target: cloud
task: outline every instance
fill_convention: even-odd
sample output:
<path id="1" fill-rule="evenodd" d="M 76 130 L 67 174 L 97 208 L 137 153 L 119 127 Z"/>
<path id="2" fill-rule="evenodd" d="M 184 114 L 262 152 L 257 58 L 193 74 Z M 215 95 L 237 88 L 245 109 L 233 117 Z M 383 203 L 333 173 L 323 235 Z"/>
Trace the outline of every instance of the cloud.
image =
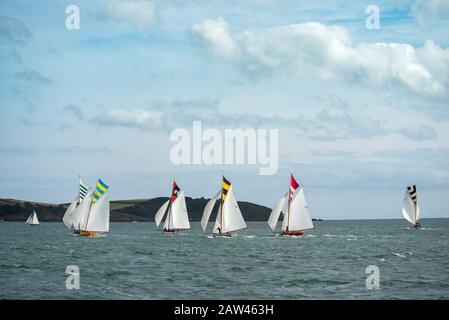
<path id="1" fill-rule="evenodd" d="M 57 148 L 54 150 L 56 153 L 69 154 L 76 154 L 85 153 L 92 154 L 92 153 L 99 154 L 97 153 L 109 154 L 110 152 L 109 148 L 105 147 L 90 147 L 70 146 L 66 146 L 64 147 Z"/>
<path id="2" fill-rule="evenodd" d="M 45 77 L 38 72 L 38 71 L 31 69 L 28 68 L 20 72 L 15 72 L 15 77 L 21 80 L 32 82 L 36 82 L 41 83 L 48 85 L 54 84 L 52 79 Z"/>
<path id="3" fill-rule="evenodd" d="M 246 30 L 232 34 L 229 25 L 222 17 L 214 20 L 209 19 L 193 25 L 191 32 L 193 44 L 214 61 L 224 62 L 233 65 L 250 77 L 257 78 L 267 77 L 277 73 L 292 73 L 296 75 L 307 77 L 312 76 L 322 81 L 349 82 L 364 82 L 381 86 L 393 86 L 399 84 L 415 92 L 433 95 L 439 95 L 447 93 L 447 84 L 443 84 L 435 79 L 447 79 L 448 74 L 440 71 L 428 68 L 426 59 L 419 60 L 419 57 L 430 53 L 430 48 L 434 51 L 444 50 L 435 45 L 417 49 L 408 44 L 400 43 L 360 43 L 354 46 L 350 35 L 346 29 L 340 26 L 311 22 L 254 30 Z M 447 60 L 439 60 L 442 65 L 448 66 Z"/>
<path id="4" fill-rule="evenodd" d="M 18 147 L 0 147 L 0 152 L 1 154 L 20 155 L 27 155 L 36 153 L 36 150 L 32 148 Z"/>
<path id="5" fill-rule="evenodd" d="M 177 99 L 171 102 L 157 102 L 152 108 L 126 109 L 112 109 L 94 117 L 91 121 L 94 125 L 106 127 L 124 127 L 142 130 L 170 131 L 176 128 L 189 128 L 194 121 L 201 121 L 204 128 L 208 127 L 219 128 L 284 128 L 297 130 L 301 136 L 317 140 L 327 140 L 366 139 L 393 134 L 398 134 L 407 139 L 414 140 L 431 140 L 436 138 L 436 132 L 432 127 L 420 125 L 403 128 L 389 128 L 389 121 L 379 120 L 353 112 L 342 100 L 336 100 L 337 105 L 320 110 L 316 114 L 307 116 L 301 115 L 286 117 L 278 115 L 268 116 L 243 113 L 224 113 L 219 110 L 219 100 L 195 99 Z"/>
<path id="6" fill-rule="evenodd" d="M 127 1 L 121 0 L 116 1 L 110 1 L 104 6 L 101 9 L 98 13 L 98 17 L 102 20 L 109 20 L 129 23 L 133 27 L 139 30 L 143 30 L 153 23 L 156 13 L 154 4 L 152 1 L 140 0 L 131 0 Z"/>
<path id="7" fill-rule="evenodd" d="M 84 115 L 82 110 L 79 106 L 71 104 L 69 104 L 64 106 L 63 105 L 62 110 L 63 114 L 66 114 L 74 117 L 78 120 L 80 121 L 84 121 Z"/>
<path id="8" fill-rule="evenodd" d="M 0 42 L 9 42 L 15 44 L 23 45 L 34 36 L 32 34 L 23 22 L 14 18 L 8 17 L 0 14 Z"/>
<path id="9" fill-rule="evenodd" d="M 51 42 L 47 42 L 46 48 L 47 50 L 50 54 L 57 55 L 58 53 L 58 51 Z"/>
<path id="10" fill-rule="evenodd" d="M 449 18 L 449 2 L 446 0 L 418 0 L 414 2 L 411 8 L 411 14 L 415 17 L 417 22 L 422 26 L 432 26 L 437 24 L 441 19 L 445 19 Z"/>
<path id="11" fill-rule="evenodd" d="M 18 64 L 22 64 L 23 62 L 22 58 L 21 57 L 17 52 L 16 50 L 12 49 L 5 52 L 1 52 L 0 50 L 0 60 L 5 61 L 10 61 Z"/>
<path id="12" fill-rule="evenodd" d="M 195 24 L 192 29 L 193 34 L 198 36 L 193 38 L 194 43 L 201 46 L 203 42 L 206 44 L 205 48 L 208 54 L 217 59 L 222 59 L 226 61 L 236 61 L 239 59 L 240 53 L 239 47 L 230 34 L 229 29 L 229 24 L 222 18 L 215 19 L 217 20 L 208 19 L 199 24 Z"/>
<path id="13" fill-rule="evenodd" d="M 162 113 L 155 111 L 140 109 L 129 110 L 123 109 L 113 109 L 93 118 L 92 122 L 100 126 L 107 126 L 128 127 L 142 129 L 159 129 L 163 127 L 162 117 L 163 117 Z"/>
<path id="14" fill-rule="evenodd" d="M 412 140 L 420 141 L 425 140 L 432 140 L 437 138 L 437 133 L 435 129 L 434 128 L 427 125 L 421 125 L 417 126 L 411 126 L 405 127 L 397 131 L 400 134 Z"/>

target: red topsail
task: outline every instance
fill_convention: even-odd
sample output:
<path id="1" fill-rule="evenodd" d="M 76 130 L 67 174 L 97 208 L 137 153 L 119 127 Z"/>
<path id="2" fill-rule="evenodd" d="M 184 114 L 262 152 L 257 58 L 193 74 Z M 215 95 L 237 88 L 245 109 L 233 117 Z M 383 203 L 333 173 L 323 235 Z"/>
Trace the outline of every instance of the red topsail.
<path id="1" fill-rule="evenodd" d="M 293 197 L 295 191 L 299 186 L 299 185 L 296 181 L 293 175 L 291 173 L 291 183 L 289 195 L 290 201 L 294 198 Z"/>
<path id="2" fill-rule="evenodd" d="M 173 181 L 173 186 L 171 200 L 172 204 L 175 201 L 180 191 L 180 188 L 177 186 L 176 181 Z"/>

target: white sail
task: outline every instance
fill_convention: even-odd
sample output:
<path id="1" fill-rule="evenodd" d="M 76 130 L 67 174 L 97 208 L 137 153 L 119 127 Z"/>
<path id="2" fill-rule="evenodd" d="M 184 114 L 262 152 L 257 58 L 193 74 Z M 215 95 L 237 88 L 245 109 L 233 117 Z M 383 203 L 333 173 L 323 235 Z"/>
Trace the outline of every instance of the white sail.
<path id="1" fill-rule="evenodd" d="M 26 222 L 26 224 L 34 225 L 38 225 L 39 223 L 39 221 L 35 210 L 33 208 L 33 212 L 32 213 L 28 218 Z"/>
<path id="2" fill-rule="evenodd" d="M 201 225 L 203 230 L 204 233 L 205 231 L 210 218 L 211 213 L 216 202 L 220 194 L 220 192 L 218 192 L 213 198 L 209 200 L 204 209 L 203 214 L 201 221 Z"/>
<path id="3" fill-rule="evenodd" d="M 168 212 L 165 219 L 164 226 L 164 230 L 168 230 L 170 229 L 171 221 L 171 207 L 170 209 L 169 207 Z"/>
<path id="4" fill-rule="evenodd" d="M 86 226 L 86 220 L 88 215 L 89 215 L 94 189 L 90 191 L 89 192 L 83 200 L 77 207 L 73 213 L 71 215 L 72 224 L 74 229 L 76 230 L 80 230 Z"/>
<path id="5" fill-rule="evenodd" d="M 63 221 L 66 226 L 70 229 L 72 229 L 74 228 L 73 224 L 72 215 L 76 209 L 79 201 L 79 197 L 77 197 L 69 206 L 66 211 L 63 217 Z"/>
<path id="6" fill-rule="evenodd" d="M 36 211 L 34 209 L 33 211 L 33 215 L 32 219 L 31 224 L 36 225 L 40 224 L 39 223 L 39 222 Z"/>
<path id="7" fill-rule="evenodd" d="M 415 217 L 416 223 L 420 218 L 420 209 L 419 202 L 417 196 L 416 197 L 416 209 Z"/>
<path id="8" fill-rule="evenodd" d="M 268 220 L 268 224 L 270 228 L 274 231 L 276 227 L 280 214 L 287 198 L 287 195 L 284 195 L 277 203 L 273 210 L 272 211 Z"/>
<path id="9" fill-rule="evenodd" d="M 164 216 L 168 206 L 170 202 L 170 199 L 169 199 L 160 207 L 155 216 L 155 219 L 156 227 L 159 227 L 159 225 L 162 220 Z"/>
<path id="10" fill-rule="evenodd" d="M 304 192 L 304 188 L 302 187 L 293 199 L 290 204 L 290 208 L 289 212 L 290 218 L 289 223 L 287 220 L 288 227 L 288 231 L 305 230 L 314 228 L 312 220 L 310 216 L 307 203 L 305 197 Z M 283 219 L 288 219 L 288 214 L 287 216 Z M 284 228 L 283 231 L 287 231 Z"/>
<path id="11" fill-rule="evenodd" d="M 283 219 L 282 223 L 281 230 L 286 231 L 287 226 L 288 222 L 288 215 L 287 213 L 289 209 L 287 207 L 287 212 L 285 212 L 284 216 L 283 214 Z"/>
<path id="12" fill-rule="evenodd" d="M 243 229 L 247 228 L 247 225 L 244 220 L 238 205 L 235 195 L 233 191 L 232 184 L 228 190 L 225 200 L 223 203 L 221 212 L 222 216 L 221 222 L 222 220 L 221 231 L 223 233 L 232 232 Z"/>
<path id="13" fill-rule="evenodd" d="M 107 232 L 109 231 L 110 210 L 109 201 L 109 192 L 105 192 L 91 207 L 90 212 L 88 216 L 86 227 L 84 231 Z M 85 201 L 81 202 L 84 203 Z"/>
<path id="14" fill-rule="evenodd" d="M 178 195 L 176 199 L 174 201 L 171 206 L 171 220 L 172 218 L 171 225 L 172 229 L 179 230 L 190 229 L 190 225 L 187 211 L 185 197 L 184 192 L 181 191 Z"/>
<path id="15" fill-rule="evenodd" d="M 405 194 L 403 202 L 402 211 L 403 217 L 409 222 L 414 225 L 415 225 L 416 221 L 417 221 L 416 217 L 415 204 L 412 199 L 408 191 L 406 191 Z"/>
<path id="16" fill-rule="evenodd" d="M 218 234 L 218 233 L 222 232 L 221 224 L 222 218 L 222 207 L 221 203 L 220 203 L 214 226 L 212 231 L 214 234 Z M 220 227 L 220 230 L 219 229 Z"/>

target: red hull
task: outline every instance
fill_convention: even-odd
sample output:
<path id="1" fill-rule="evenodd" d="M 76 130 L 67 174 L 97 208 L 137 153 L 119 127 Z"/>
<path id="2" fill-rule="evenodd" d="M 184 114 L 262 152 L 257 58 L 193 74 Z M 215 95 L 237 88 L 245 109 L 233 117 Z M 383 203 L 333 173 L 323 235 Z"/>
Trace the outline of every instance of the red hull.
<path id="1" fill-rule="evenodd" d="M 293 231 L 284 231 L 281 233 L 279 234 L 282 236 L 300 236 L 304 235 L 304 232 L 300 230 L 295 230 Z"/>

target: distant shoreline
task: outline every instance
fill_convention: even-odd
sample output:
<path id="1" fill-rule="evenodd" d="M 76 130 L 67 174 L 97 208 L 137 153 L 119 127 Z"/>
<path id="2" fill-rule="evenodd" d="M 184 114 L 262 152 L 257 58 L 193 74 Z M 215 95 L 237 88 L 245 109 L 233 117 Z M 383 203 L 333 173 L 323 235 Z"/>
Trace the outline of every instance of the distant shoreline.
<path id="1" fill-rule="evenodd" d="M 33 209 L 36 210 L 38 217 L 41 222 L 61 222 L 69 203 L 57 204 L 53 204 L 12 199 L 0 199 L 0 221 L 9 222 L 18 222 L 25 221 Z M 110 222 L 150 222 L 154 221 L 154 216 L 157 211 L 168 198 L 166 197 L 155 197 L 157 198 L 145 199 L 120 200 L 110 201 Z M 246 221 L 267 221 L 272 209 L 258 204 L 242 201 L 238 201 L 243 216 Z M 209 200 L 206 198 L 194 198 L 186 197 L 186 204 L 191 222 L 201 221 L 204 208 Z M 322 221 L 322 219 L 316 218 L 312 221 Z M 216 204 L 217 209 L 219 204 Z"/>

